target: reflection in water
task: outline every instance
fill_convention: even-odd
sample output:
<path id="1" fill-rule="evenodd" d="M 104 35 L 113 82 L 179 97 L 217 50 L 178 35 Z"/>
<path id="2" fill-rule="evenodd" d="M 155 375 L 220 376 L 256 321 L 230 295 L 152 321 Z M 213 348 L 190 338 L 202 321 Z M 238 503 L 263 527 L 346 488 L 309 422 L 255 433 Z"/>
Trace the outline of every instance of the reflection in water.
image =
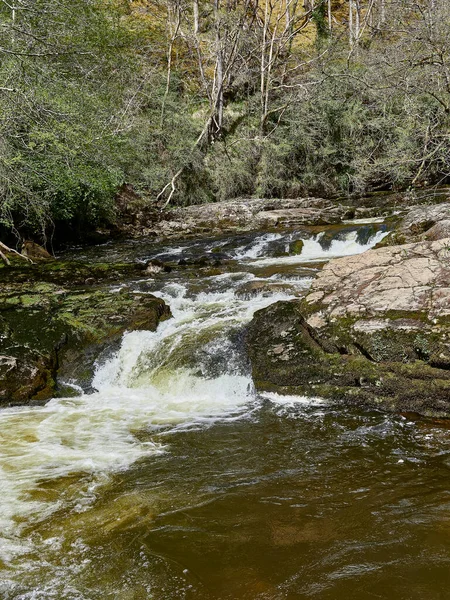
<path id="1" fill-rule="evenodd" d="M 280 397 L 275 394 L 255 395 L 246 363 L 244 327 L 255 311 L 275 301 L 301 295 L 310 284 L 314 264 L 338 253 L 358 252 L 379 240 L 386 232 L 378 224 L 371 229 L 351 227 L 334 232 L 328 245 L 329 232 L 309 236 L 291 232 L 185 244 L 175 255 L 216 251 L 218 245 L 231 256 L 222 273 L 201 277 L 195 270 L 177 271 L 146 283 L 147 289 L 167 299 L 174 316 L 153 332 L 133 332 L 125 335 L 120 350 L 97 369 L 94 395 L 52 400 L 44 407 L 7 409 L 0 412 L 2 511 L 0 515 L 0 598 L 13 599 L 101 600 L 113 599 L 295 599 L 443 598 L 449 565 L 450 501 L 448 482 L 450 430 L 441 423 L 340 408 L 316 398 Z M 295 239 L 304 239 L 303 256 L 283 256 L 281 250 Z"/>

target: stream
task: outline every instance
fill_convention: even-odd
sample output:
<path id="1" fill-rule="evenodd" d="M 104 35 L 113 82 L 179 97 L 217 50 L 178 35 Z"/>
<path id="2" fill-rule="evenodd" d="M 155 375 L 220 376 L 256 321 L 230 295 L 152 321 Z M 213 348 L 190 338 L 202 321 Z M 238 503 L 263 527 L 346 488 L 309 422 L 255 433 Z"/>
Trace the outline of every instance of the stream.
<path id="1" fill-rule="evenodd" d="M 45 406 L 8 408 L 0 410 L 0 599 L 5 600 L 213 600 L 300 599 L 339 600 L 357 599 L 434 600 L 447 598 L 450 561 L 450 422 L 348 408 L 314 398 L 255 393 L 245 350 L 245 327 L 256 311 L 276 301 L 299 297 L 307 291 L 318 269 L 330 258 L 364 252 L 386 236 L 386 225 L 376 221 L 329 227 L 246 234 L 157 245 L 139 240 L 71 252 L 74 259 L 110 261 L 156 259 L 186 265 L 144 280 L 117 282 L 109 289 L 112 295 L 126 287 L 161 297 L 168 303 L 174 317 L 160 324 L 156 332 L 140 331 L 125 333 L 120 348 L 97 365 L 92 394 L 84 394 L 74 385 L 73 397 L 52 399 Z M 203 256 L 218 258 L 206 268 L 195 266 Z"/>

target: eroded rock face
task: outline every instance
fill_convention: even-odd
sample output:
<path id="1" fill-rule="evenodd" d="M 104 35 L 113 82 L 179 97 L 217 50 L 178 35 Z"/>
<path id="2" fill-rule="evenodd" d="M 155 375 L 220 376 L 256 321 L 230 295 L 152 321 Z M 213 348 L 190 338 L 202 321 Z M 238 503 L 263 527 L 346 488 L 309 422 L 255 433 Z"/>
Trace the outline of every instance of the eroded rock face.
<path id="1" fill-rule="evenodd" d="M 257 313 L 249 328 L 248 343 L 254 379 L 257 389 L 322 396 L 351 403 L 362 403 L 387 410 L 419 412 L 430 415 L 450 415 L 450 238 L 440 240 L 371 250 L 361 255 L 332 260 L 320 272 L 308 295 L 303 300 L 278 303 Z"/>

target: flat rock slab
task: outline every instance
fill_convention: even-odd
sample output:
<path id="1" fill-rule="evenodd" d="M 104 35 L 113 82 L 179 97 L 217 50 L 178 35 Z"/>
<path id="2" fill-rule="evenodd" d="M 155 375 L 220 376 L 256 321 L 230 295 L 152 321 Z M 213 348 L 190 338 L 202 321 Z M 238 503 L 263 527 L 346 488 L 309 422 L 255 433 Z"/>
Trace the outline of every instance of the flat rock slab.
<path id="1" fill-rule="evenodd" d="M 333 260 L 326 264 L 313 283 L 310 294 L 306 295 L 306 302 L 312 306 L 319 303 L 322 317 L 333 318 L 338 317 L 368 315 L 375 316 L 393 311 L 422 312 L 430 320 L 450 315 L 450 237 L 433 242 L 423 242 L 371 250 L 360 255 Z"/>

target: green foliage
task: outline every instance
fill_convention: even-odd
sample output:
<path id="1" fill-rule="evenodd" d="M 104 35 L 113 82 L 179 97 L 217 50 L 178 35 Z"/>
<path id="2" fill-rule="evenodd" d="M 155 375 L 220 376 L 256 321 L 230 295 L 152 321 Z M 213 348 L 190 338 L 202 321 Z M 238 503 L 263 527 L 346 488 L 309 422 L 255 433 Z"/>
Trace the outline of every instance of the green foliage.
<path id="1" fill-rule="evenodd" d="M 125 76 L 129 60 L 126 52 L 132 43 L 120 25 L 115 5 L 111 4 L 107 15 L 102 2 L 75 0 L 51 1 L 35 0 L 15 16 L 4 14 L 5 22 L 0 35 L 0 78 L 6 87 L 0 94 L 0 137 L 2 141 L 0 160 L 0 218 L 2 222 L 44 231 L 49 222 L 61 220 L 66 221 L 81 219 L 94 224 L 111 215 L 115 190 L 124 177 L 118 159 L 123 143 L 121 128 L 124 124 L 122 113 L 126 98 L 115 76 Z"/>
<path id="2" fill-rule="evenodd" d="M 177 174 L 171 203 L 188 204 L 238 197 L 364 194 L 368 191 L 446 181 L 450 172 L 449 115 L 450 97 L 446 80 L 450 59 L 446 0 L 433 0 L 427 13 L 406 2 L 401 10 L 390 5 L 384 27 L 377 31 L 366 27 L 358 44 L 349 50 L 346 30 L 334 28 L 330 38 L 325 1 L 317 3 L 310 16 L 313 25 L 305 35 L 299 20 L 296 37 L 272 38 L 275 12 L 264 33 L 264 15 L 223 7 L 216 16 L 210 4 L 201 3 L 200 34 L 192 36 L 192 3 L 159 3 L 150 10 L 146 3 L 130 3 L 123 0 L 22 0 L 14 16 L 7 3 L 0 3 L 0 226 L 44 234 L 55 225 L 93 227 L 115 219 L 115 191 L 127 181 L 151 203 Z M 224 69 L 223 120 L 219 130 L 200 136 L 217 107 L 214 96 L 217 73 L 218 32 Z M 181 26 L 171 42 L 177 15 Z M 436 11 L 436 18 L 429 22 L 430 10 Z M 169 47 L 172 67 L 168 75 Z M 283 35 L 279 17 L 278 35 Z M 399 33 L 390 37 L 389 28 Z"/>

